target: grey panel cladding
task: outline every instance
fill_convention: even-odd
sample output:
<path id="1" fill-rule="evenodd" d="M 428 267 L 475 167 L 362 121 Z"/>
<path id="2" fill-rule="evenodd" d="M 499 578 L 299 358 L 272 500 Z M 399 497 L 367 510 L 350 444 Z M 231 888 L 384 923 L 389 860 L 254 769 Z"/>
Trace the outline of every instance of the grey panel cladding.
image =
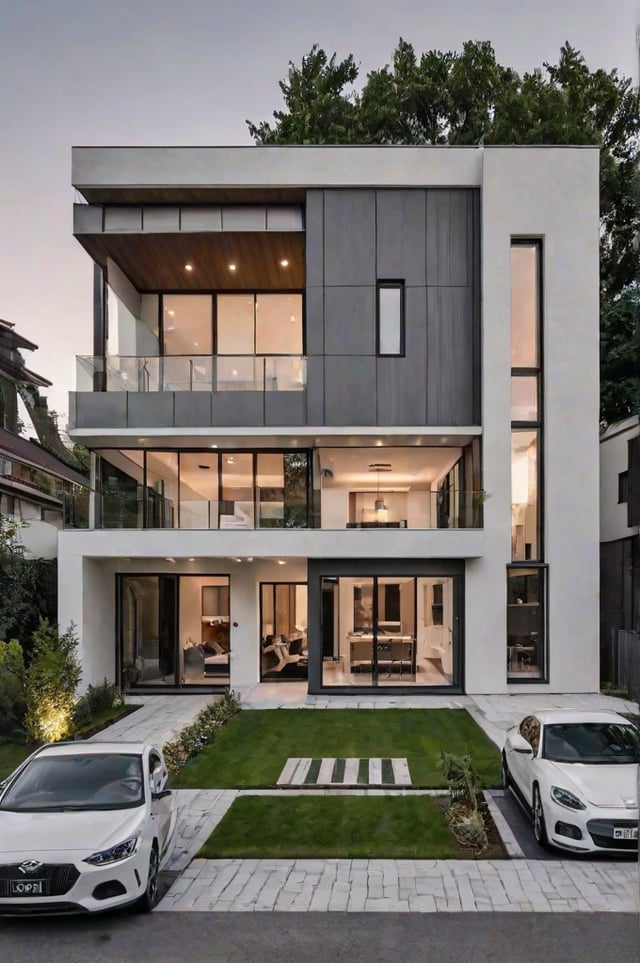
<path id="1" fill-rule="evenodd" d="M 324 287 L 307 287 L 306 293 L 305 306 L 306 352 L 308 356 L 320 355 L 324 354 Z"/>
<path id="2" fill-rule="evenodd" d="M 480 216 L 479 191 L 472 189 L 426 189 L 337 190 L 312 190 L 307 193 L 306 222 L 307 291 L 306 348 L 309 359 L 307 406 L 307 423 L 323 425 L 456 425 L 480 423 L 480 369 L 481 347 L 480 304 Z M 405 357 L 376 359 L 376 283 L 385 280 L 403 280 L 405 285 Z M 325 365 L 311 364 L 323 354 Z"/>
<path id="3" fill-rule="evenodd" d="M 427 425 L 469 425 L 474 423 L 473 399 L 474 393 L 473 336 L 473 289 L 469 287 L 432 287 L 427 290 Z"/>
<path id="4" fill-rule="evenodd" d="M 122 392 L 75 392 L 75 428 L 123 428 L 127 426 L 127 405 L 128 393 Z"/>
<path id="5" fill-rule="evenodd" d="M 212 397 L 211 392 L 199 391 L 174 392 L 174 422 L 177 427 L 209 427 L 212 423 L 211 411 Z"/>
<path id="6" fill-rule="evenodd" d="M 428 286 L 469 286 L 473 284 L 473 243 L 474 239 L 473 220 L 473 191 L 460 189 L 448 190 L 427 190 L 426 213 L 426 262 Z"/>
<path id="7" fill-rule="evenodd" d="M 376 254 L 377 280 L 404 280 L 407 286 L 424 286 L 426 282 L 425 235 L 425 190 L 381 190 L 376 192 Z"/>
<path id="8" fill-rule="evenodd" d="M 326 286 L 372 285 L 376 282 L 375 248 L 376 244 L 375 213 L 375 191 L 329 190 L 324 192 L 324 282 Z"/>
<path id="9" fill-rule="evenodd" d="M 258 391 L 222 391 L 212 393 L 212 421 L 214 426 L 245 426 L 250 427 L 264 425 L 264 402 L 263 393 Z"/>
<path id="10" fill-rule="evenodd" d="M 324 381 L 325 393 L 325 425 L 330 426 L 359 425 L 376 425 L 376 407 L 374 402 L 376 395 L 376 359 L 373 355 L 369 357 L 355 356 L 336 356 L 326 360 Z"/>
<path id="11" fill-rule="evenodd" d="M 301 391 L 267 391 L 265 395 L 265 426 L 301 426 L 306 424 L 306 405 L 305 392 Z"/>
<path id="12" fill-rule="evenodd" d="M 424 286 L 405 289 L 405 358 L 382 357 L 377 359 L 377 424 L 386 426 L 403 425 L 421 425 L 426 423 L 426 380 L 427 326 L 426 322 L 427 290 Z"/>
<path id="13" fill-rule="evenodd" d="M 128 416 L 127 423 L 129 427 L 174 427 L 174 392 L 128 392 Z"/>
<path id="14" fill-rule="evenodd" d="M 375 304 L 376 288 L 370 285 L 359 287 L 326 287 L 325 292 L 324 317 L 324 351 L 326 355 L 374 355 L 376 350 L 376 308 Z"/>

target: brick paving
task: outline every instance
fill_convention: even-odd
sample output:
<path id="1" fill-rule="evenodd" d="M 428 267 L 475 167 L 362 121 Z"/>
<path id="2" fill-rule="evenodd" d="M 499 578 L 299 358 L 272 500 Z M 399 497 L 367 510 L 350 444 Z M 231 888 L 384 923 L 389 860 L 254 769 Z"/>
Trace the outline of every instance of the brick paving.
<path id="1" fill-rule="evenodd" d="M 365 859 L 265 860 L 246 859 L 198 860 L 197 852 L 239 794 L 293 794 L 296 788 L 260 790 L 177 790 L 180 813 L 178 835 L 169 871 L 179 875 L 155 911 L 214 911 L 459 912 L 640 912 L 640 892 L 637 862 L 562 858 L 562 854 L 539 861 L 522 858 L 519 846 L 494 805 L 492 810 L 511 860 L 401 860 Z M 252 686 L 243 693 L 243 708 L 257 709 L 281 707 L 319 709 L 344 708 L 466 708 L 493 741 L 501 748 L 506 730 L 529 712 L 555 706 L 637 712 L 635 702 L 594 695 L 523 695 L 381 698 L 309 696 L 294 684 L 290 686 Z M 210 701 L 211 696 L 170 696 L 139 697 L 142 708 L 93 739 L 151 740 L 164 743 Z M 406 794 L 415 790 L 389 788 L 348 790 L 308 787 L 304 795 L 352 792 L 359 794 Z"/>

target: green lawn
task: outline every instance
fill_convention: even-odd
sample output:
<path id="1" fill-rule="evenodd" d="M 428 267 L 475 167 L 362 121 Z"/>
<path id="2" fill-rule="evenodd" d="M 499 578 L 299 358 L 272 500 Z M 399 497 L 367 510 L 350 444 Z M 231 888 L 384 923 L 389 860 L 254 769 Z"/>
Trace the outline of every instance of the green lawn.
<path id="1" fill-rule="evenodd" d="M 497 749 L 465 710 L 433 709 L 341 710 L 242 710 L 223 727 L 213 744 L 188 763 L 174 782 L 181 788 L 250 788 L 275 786 L 288 757 L 334 757 L 339 758 L 404 757 L 408 759 L 413 786 L 434 788 L 446 786 L 441 772 L 437 769 L 441 748 L 457 754 L 469 753 L 485 786 L 498 785 L 500 776 L 500 756 Z"/>
<path id="2" fill-rule="evenodd" d="M 460 852 L 434 797 L 414 796 L 368 796 L 292 797 L 247 796 L 238 798 L 199 852 L 199 858 L 396 858 L 416 859 L 457 858 Z"/>

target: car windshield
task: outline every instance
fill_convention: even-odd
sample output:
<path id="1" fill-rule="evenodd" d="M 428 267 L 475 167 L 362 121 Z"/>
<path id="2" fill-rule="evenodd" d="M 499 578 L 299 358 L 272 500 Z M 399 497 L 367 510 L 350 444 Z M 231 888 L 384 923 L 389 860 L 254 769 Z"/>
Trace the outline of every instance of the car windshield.
<path id="1" fill-rule="evenodd" d="M 633 726 L 608 722 L 589 722 L 591 723 L 559 724 L 547 725 L 544 729 L 543 757 L 550 760 L 565 763 L 602 764 L 624 764 L 635 763 L 637 758 L 636 754 L 640 741 L 638 732 Z"/>
<path id="2" fill-rule="evenodd" d="M 126 809 L 136 807 L 144 803 L 142 771 L 142 761 L 140 755 L 120 753 L 85 753 L 79 754 L 42 755 L 29 762 L 0 800 L 0 810 L 37 812 L 58 811 Z"/>

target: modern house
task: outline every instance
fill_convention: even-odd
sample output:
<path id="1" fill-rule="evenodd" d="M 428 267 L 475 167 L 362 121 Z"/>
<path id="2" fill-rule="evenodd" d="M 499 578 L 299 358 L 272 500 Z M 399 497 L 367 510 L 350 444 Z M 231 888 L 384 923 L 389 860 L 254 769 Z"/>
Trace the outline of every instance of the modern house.
<path id="1" fill-rule="evenodd" d="M 60 621 L 78 625 L 86 682 L 109 678 L 154 691 L 307 679 L 309 692 L 584 692 L 598 689 L 598 341 L 598 149 L 590 148 L 337 147 L 74 148 L 72 185 L 85 201 L 74 208 L 74 234 L 94 263 L 93 356 L 78 359 L 77 390 L 70 396 L 70 436 L 91 450 L 93 490 L 89 530 L 60 533 Z"/>
<path id="2" fill-rule="evenodd" d="M 19 537 L 26 551 L 33 556 L 50 559 L 57 555 L 58 531 L 62 529 L 66 511 L 68 523 L 87 500 L 88 479 L 72 463 L 73 459 L 62 443 L 54 420 L 48 409 L 46 399 L 40 395 L 40 388 L 51 386 L 50 382 L 26 367 L 22 352 L 35 350 L 37 346 L 17 332 L 12 323 L 0 319 L 0 514 L 16 519 L 23 524 Z"/>
<path id="3" fill-rule="evenodd" d="M 621 679 L 619 661 L 618 639 L 620 631 L 640 633 L 640 417 L 635 415 L 607 428 L 600 437 L 600 497 L 601 619 L 600 623 L 601 669 L 603 681 L 628 684 L 629 679 Z M 626 644 L 637 647 L 635 660 L 640 663 L 640 641 L 628 639 Z M 636 670 L 640 682 L 640 671 Z"/>

